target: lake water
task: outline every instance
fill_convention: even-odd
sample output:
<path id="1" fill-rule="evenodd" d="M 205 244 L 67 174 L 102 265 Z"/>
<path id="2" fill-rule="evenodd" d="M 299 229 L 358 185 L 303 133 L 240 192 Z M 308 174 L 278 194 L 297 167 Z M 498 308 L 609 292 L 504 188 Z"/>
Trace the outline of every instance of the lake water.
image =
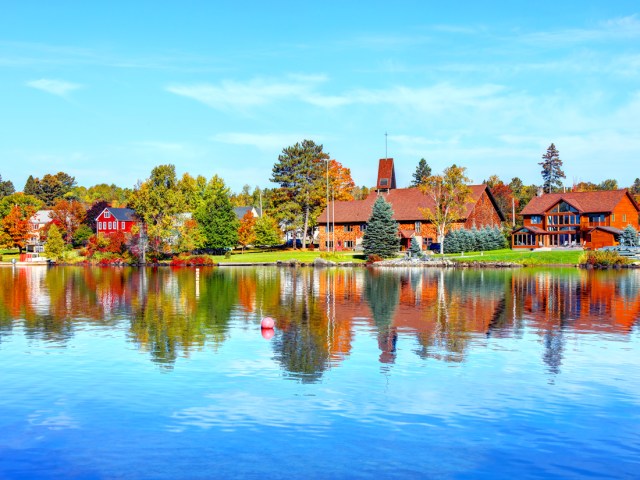
<path id="1" fill-rule="evenodd" d="M 0 478 L 108 478 L 492 478 L 640 478 L 640 271 L 590 272 L 571 269 L 476 271 L 257 268 L 179 269 L 0 267 Z M 260 319 L 266 315 L 275 318 L 276 332 L 261 332 Z"/>

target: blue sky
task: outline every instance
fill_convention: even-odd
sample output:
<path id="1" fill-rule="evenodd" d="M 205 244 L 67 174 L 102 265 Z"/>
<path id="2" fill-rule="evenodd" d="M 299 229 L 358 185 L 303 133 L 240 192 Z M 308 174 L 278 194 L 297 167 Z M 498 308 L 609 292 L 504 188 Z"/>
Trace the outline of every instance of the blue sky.
<path id="1" fill-rule="evenodd" d="M 377 160 L 385 156 L 385 135 L 388 131 L 388 156 L 395 158 L 398 186 L 407 186 L 421 156 L 437 171 L 453 163 L 467 167 L 469 176 L 477 183 L 495 173 L 507 181 L 517 175 L 527 183 L 541 183 L 539 159 L 552 141 L 559 148 L 568 183 L 615 178 L 624 187 L 640 176 L 640 10 L 638 2 L 425 2 L 131 2 L 6 2 L 0 16 L 0 174 L 21 190 L 28 176 L 66 171 L 86 186 L 104 182 L 131 187 L 157 164 L 174 163 L 179 174 L 221 175 L 232 189 L 239 190 L 244 183 L 268 187 L 272 167 L 282 149 L 306 137 L 324 145 L 325 151 L 350 169 L 357 185 L 375 185 Z"/>

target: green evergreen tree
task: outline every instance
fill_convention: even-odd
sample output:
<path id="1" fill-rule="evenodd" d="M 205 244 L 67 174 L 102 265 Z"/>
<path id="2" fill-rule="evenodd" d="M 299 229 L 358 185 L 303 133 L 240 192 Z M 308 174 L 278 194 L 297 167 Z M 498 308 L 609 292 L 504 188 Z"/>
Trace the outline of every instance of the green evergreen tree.
<path id="1" fill-rule="evenodd" d="M 422 253 L 421 247 L 416 237 L 413 237 L 411 240 L 410 248 L 409 250 L 412 256 L 417 257 L 419 257 Z"/>
<path id="2" fill-rule="evenodd" d="M 494 240 L 494 249 L 501 249 L 508 248 L 509 244 L 507 239 L 499 227 L 495 226 L 492 230 L 492 236 Z"/>
<path id="3" fill-rule="evenodd" d="M 6 196 L 11 195 L 15 193 L 15 189 L 13 183 L 10 181 L 4 181 L 2 180 L 2 176 L 0 174 L 0 199 Z"/>
<path id="4" fill-rule="evenodd" d="M 640 246 L 638 242 L 639 241 L 638 237 L 638 233 L 632 225 L 628 225 L 623 231 L 620 237 L 620 244 L 624 246 L 628 246 L 633 247 Z"/>
<path id="5" fill-rule="evenodd" d="M 413 179 L 411 183 L 410 187 L 418 187 L 423 183 L 423 179 L 427 177 L 431 176 L 431 168 L 423 157 L 419 162 L 415 172 L 413 174 Z"/>
<path id="6" fill-rule="evenodd" d="M 64 251 L 65 247 L 65 243 L 63 239 L 60 231 L 54 223 L 49 229 L 46 242 L 44 248 L 44 253 L 49 259 L 56 260 L 61 257 Z"/>
<path id="7" fill-rule="evenodd" d="M 451 230 L 446 234 L 443 248 L 443 252 L 449 254 L 454 253 L 458 253 L 461 251 L 460 246 L 460 230 Z"/>
<path id="8" fill-rule="evenodd" d="M 543 188 L 546 193 L 550 193 L 556 189 L 560 189 L 562 185 L 561 179 L 567 177 L 562 169 L 563 162 L 559 157 L 559 153 L 554 144 L 552 143 L 548 148 L 546 153 L 542 157 L 543 161 L 538 164 L 542 166 L 541 174 L 543 179 Z"/>
<path id="9" fill-rule="evenodd" d="M 329 161 L 329 155 L 323 151 L 323 145 L 316 145 L 312 140 L 303 140 L 302 142 L 286 148 L 282 152 L 273 168 L 271 181 L 280 185 L 280 194 L 281 200 L 279 204 L 280 216 L 285 219 L 293 225 L 302 227 L 302 246 L 306 249 L 306 240 L 309 227 L 312 227 L 319 210 L 326 202 L 326 161 Z"/>
<path id="10" fill-rule="evenodd" d="M 491 250 L 491 240 L 487 227 L 480 228 L 482 229 L 477 229 L 475 235 L 476 251 L 480 251 Z"/>
<path id="11" fill-rule="evenodd" d="M 225 185 L 223 180 L 216 175 L 209 182 L 206 189 L 203 202 L 196 211 L 194 216 L 200 226 L 205 238 L 204 247 L 211 249 L 227 249 L 232 248 L 237 245 L 238 237 L 237 231 L 239 224 L 229 197 L 229 190 Z"/>
<path id="12" fill-rule="evenodd" d="M 31 175 L 30 175 L 27 180 L 23 189 L 23 193 L 26 195 L 36 196 L 37 194 L 37 185 L 35 180 L 33 176 Z"/>
<path id="13" fill-rule="evenodd" d="M 366 230 L 363 239 L 363 246 L 365 255 L 378 255 L 384 258 L 393 257 L 399 249 L 398 225 L 393 218 L 393 211 L 391 205 L 381 196 L 379 196 L 373 206 L 371 216 L 368 221 Z"/>

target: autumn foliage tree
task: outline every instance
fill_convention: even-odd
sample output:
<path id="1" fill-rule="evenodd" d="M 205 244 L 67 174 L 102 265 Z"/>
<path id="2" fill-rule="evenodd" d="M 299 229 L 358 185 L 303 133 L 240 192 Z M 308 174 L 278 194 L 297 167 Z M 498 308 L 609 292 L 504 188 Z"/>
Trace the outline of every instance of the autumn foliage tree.
<path id="1" fill-rule="evenodd" d="M 85 220 L 86 213 L 85 209 L 81 203 L 75 200 L 59 199 L 51 209 L 50 218 L 60 226 L 63 237 L 66 243 L 71 243 L 75 232 Z"/>
<path id="2" fill-rule="evenodd" d="M 473 201 L 469 184 L 470 180 L 465 174 L 466 168 L 454 165 L 444 169 L 443 175 L 433 175 L 425 178 L 419 189 L 433 202 L 433 208 L 426 208 L 421 210 L 426 219 L 432 223 L 436 230 L 440 247 L 440 252 L 442 255 L 444 238 L 454 222 L 458 221 L 466 216 L 467 204 Z"/>
<path id="3" fill-rule="evenodd" d="M 20 254 L 25 247 L 30 234 L 30 226 L 29 219 L 35 214 L 36 210 L 33 206 L 24 206 L 14 205 L 6 216 L 3 218 L 1 223 L 2 233 L 1 237 L 5 247 L 10 248 L 18 247 Z"/>
<path id="4" fill-rule="evenodd" d="M 255 231 L 256 219 L 252 213 L 249 209 L 242 218 L 239 225 L 238 232 L 238 243 L 242 246 L 242 250 L 244 254 L 244 248 L 249 245 L 255 243 L 256 237 Z"/>

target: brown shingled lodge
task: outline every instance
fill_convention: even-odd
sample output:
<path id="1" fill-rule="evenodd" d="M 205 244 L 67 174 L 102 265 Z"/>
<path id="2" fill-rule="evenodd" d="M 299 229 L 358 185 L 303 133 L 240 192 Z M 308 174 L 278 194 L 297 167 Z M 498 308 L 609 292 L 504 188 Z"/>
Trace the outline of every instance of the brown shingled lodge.
<path id="1" fill-rule="evenodd" d="M 606 246 L 614 246 L 619 244 L 619 238 L 624 228 L 631 224 L 638 231 L 640 207 L 626 189 L 621 190 L 553 193 L 535 197 L 523 208 L 524 225 L 512 233 L 512 248 L 530 248 L 572 246 L 580 246 L 591 249 L 596 249 Z"/>
<path id="2" fill-rule="evenodd" d="M 326 208 L 318 218 L 319 236 L 319 248 L 323 250 L 332 249 L 335 239 L 335 250 L 353 250 L 361 245 L 367 222 L 371 215 L 373 206 L 378 196 L 382 195 L 392 206 L 394 218 L 398 223 L 402 249 L 407 249 L 410 245 L 411 239 L 415 237 L 424 251 L 438 239 L 434 226 L 425 217 L 420 209 L 433 208 L 433 201 L 422 193 L 419 188 L 396 188 L 394 164 L 392 158 L 380 159 L 376 189 L 364 200 L 341 201 L 329 202 L 329 219 Z M 488 187 L 484 185 L 471 185 L 473 202 L 468 204 L 466 216 L 454 225 L 453 228 L 482 228 L 486 226 L 500 226 L 505 219 Z M 329 220 L 329 237 L 327 240 L 327 220 Z"/>

